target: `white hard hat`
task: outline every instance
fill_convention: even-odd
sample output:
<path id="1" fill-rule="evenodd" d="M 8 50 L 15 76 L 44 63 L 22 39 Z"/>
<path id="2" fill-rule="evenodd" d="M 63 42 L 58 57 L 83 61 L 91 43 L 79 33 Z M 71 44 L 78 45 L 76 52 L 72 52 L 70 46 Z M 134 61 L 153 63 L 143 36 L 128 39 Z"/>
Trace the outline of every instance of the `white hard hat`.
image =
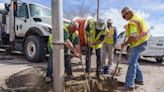
<path id="1" fill-rule="evenodd" d="M 98 18 L 96 22 L 96 29 L 101 30 L 105 29 L 105 20 L 102 18 Z"/>

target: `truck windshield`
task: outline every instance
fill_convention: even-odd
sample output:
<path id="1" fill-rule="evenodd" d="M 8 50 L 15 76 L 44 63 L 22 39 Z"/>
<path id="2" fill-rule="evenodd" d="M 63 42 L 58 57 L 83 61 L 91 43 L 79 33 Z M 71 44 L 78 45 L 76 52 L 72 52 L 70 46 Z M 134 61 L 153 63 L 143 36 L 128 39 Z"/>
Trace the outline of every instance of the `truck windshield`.
<path id="1" fill-rule="evenodd" d="M 37 16 L 42 17 L 51 16 L 51 10 L 45 7 L 33 4 L 30 4 L 30 7 L 31 17 Z"/>

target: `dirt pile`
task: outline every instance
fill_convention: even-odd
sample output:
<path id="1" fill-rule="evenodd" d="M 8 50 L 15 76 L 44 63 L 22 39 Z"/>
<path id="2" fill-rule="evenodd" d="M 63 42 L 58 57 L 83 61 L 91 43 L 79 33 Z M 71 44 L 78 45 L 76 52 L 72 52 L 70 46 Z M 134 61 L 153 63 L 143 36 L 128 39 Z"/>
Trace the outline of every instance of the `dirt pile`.
<path id="1" fill-rule="evenodd" d="M 42 69 L 30 69 L 23 71 L 11 76 L 7 81 L 6 79 L 6 88 L 3 88 L 4 92 L 37 92 L 52 92 L 52 87 L 53 87 L 52 83 L 49 84 L 45 83 L 43 75 L 43 73 Z M 88 79 L 91 92 L 113 92 L 118 86 L 122 86 L 124 84 L 120 82 L 118 82 L 115 78 L 112 83 L 113 84 L 111 87 L 111 80 L 110 78 L 103 80 L 98 80 L 93 76 L 91 76 L 90 79 Z M 65 92 L 87 92 L 87 89 L 85 80 L 84 76 L 81 76 L 80 73 L 78 73 L 76 74 L 80 75 L 73 80 L 67 81 L 65 83 Z"/>
<path id="2" fill-rule="evenodd" d="M 5 91 L 10 92 L 47 92 L 52 90 L 52 83 L 48 84 L 46 84 L 42 75 L 43 75 L 43 71 L 36 69 L 28 69 L 13 75 L 7 80 L 6 79 L 6 84 L 7 88 L 4 89 Z"/>

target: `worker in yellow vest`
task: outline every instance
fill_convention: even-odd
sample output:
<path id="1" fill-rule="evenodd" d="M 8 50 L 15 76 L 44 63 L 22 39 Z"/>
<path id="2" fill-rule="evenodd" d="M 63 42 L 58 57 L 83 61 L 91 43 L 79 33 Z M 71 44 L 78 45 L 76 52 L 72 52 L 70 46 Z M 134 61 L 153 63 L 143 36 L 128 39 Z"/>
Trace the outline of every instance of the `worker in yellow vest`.
<path id="1" fill-rule="evenodd" d="M 143 85 L 143 74 L 140 66 L 138 62 L 138 60 L 140 56 L 140 54 L 146 49 L 148 38 L 149 40 L 148 28 L 147 30 L 147 25 L 144 19 L 138 15 L 133 12 L 130 8 L 126 7 L 124 8 L 123 8 L 121 12 L 122 14 L 123 19 L 127 20 L 128 22 L 127 26 L 126 27 L 126 35 L 128 38 L 128 40 L 124 43 L 122 43 L 121 47 L 123 48 L 125 45 L 130 44 L 131 52 L 129 61 L 129 65 L 127 73 L 125 82 L 125 86 L 122 88 L 119 89 L 132 90 L 134 90 L 135 84 L 142 85 Z"/>
<path id="2" fill-rule="evenodd" d="M 109 76 L 109 70 L 111 69 L 113 60 L 114 48 L 117 41 L 117 31 L 116 27 L 115 27 L 111 24 L 113 23 L 111 19 L 108 19 L 107 22 L 107 33 L 103 44 L 102 53 L 102 57 L 103 67 L 103 71 L 104 75 L 103 73 L 104 76 Z M 106 55 L 108 51 L 108 62 L 106 62 Z"/>
<path id="3" fill-rule="evenodd" d="M 88 51 L 90 52 L 86 53 L 86 73 L 87 71 L 88 75 L 91 70 L 91 57 L 90 59 L 92 52 L 93 49 L 95 49 L 96 53 L 97 60 L 96 58 L 97 65 L 96 74 L 96 75 L 99 79 L 99 75 L 102 69 L 102 65 L 101 54 L 102 43 L 105 37 L 106 30 L 105 25 L 105 21 L 101 18 L 100 18 L 96 21 L 93 19 L 88 20 L 87 26 L 86 26 L 85 30 L 85 34 L 87 38 L 87 42 L 88 46 L 87 52 Z"/>
<path id="4" fill-rule="evenodd" d="M 81 54 L 80 56 L 80 45 L 79 34 L 77 30 L 79 26 L 77 22 L 73 21 L 68 24 L 64 24 L 64 46 L 65 44 L 64 49 L 64 57 L 65 71 L 67 75 L 67 79 L 71 79 L 73 78 L 72 71 L 71 56 L 71 52 L 73 52 L 73 56 L 80 58 Z M 48 60 L 48 64 L 47 68 L 46 77 L 45 79 L 47 83 L 52 81 L 53 66 L 52 65 L 52 48 L 53 50 L 52 45 L 52 34 L 50 34 L 48 44 L 48 48 L 50 56 L 49 56 Z"/>

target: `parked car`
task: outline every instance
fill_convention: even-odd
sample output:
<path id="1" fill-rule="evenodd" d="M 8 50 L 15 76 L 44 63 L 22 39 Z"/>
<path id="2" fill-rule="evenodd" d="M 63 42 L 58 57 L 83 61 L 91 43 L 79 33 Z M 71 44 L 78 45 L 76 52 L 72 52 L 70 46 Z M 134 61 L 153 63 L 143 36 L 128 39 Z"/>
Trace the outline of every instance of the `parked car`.
<path id="1" fill-rule="evenodd" d="M 148 44 L 147 49 L 143 52 L 140 54 L 144 57 L 151 57 L 155 58 L 158 63 L 162 63 L 164 61 L 163 57 L 164 59 L 164 36 L 156 37 L 151 36 L 149 40 L 148 39 Z M 118 38 L 117 43 L 115 47 L 115 52 L 118 51 L 122 50 L 121 49 L 121 45 L 124 41 L 125 37 L 126 39 L 125 31 L 121 32 L 118 36 Z M 124 47 L 123 52 L 123 53 L 127 54 L 127 58 L 129 58 L 130 54 L 130 46 L 128 45 Z"/>

